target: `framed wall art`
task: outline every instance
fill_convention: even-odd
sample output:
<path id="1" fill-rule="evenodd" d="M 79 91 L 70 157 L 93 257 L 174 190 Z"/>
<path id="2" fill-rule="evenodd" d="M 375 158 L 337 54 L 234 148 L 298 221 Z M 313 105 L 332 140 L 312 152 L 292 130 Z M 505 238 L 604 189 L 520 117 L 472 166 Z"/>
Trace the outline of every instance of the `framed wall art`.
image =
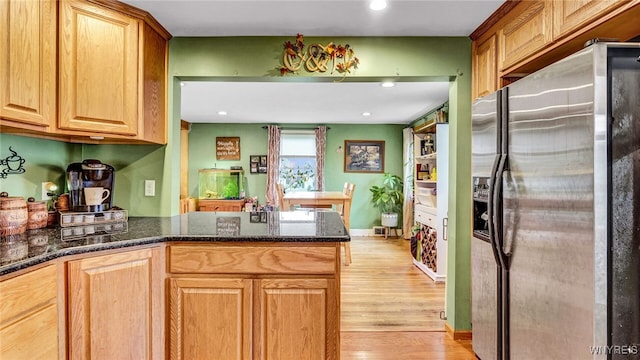
<path id="1" fill-rule="evenodd" d="M 258 155 L 250 155 L 250 172 L 251 174 L 255 174 L 258 173 L 258 169 L 260 160 L 260 156 Z"/>
<path id="2" fill-rule="evenodd" d="M 344 145 L 344 172 L 373 173 L 384 173 L 384 141 L 368 140 L 345 140 Z"/>
<path id="3" fill-rule="evenodd" d="M 251 155 L 250 158 L 250 173 L 254 174 L 257 173 L 267 173 L 267 155 Z"/>
<path id="4" fill-rule="evenodd" d="M 258 169 L 259 174 L 260 173 L 267 173 L 267 155 L 261 155 L 260 157 L 260 161 Z"/>

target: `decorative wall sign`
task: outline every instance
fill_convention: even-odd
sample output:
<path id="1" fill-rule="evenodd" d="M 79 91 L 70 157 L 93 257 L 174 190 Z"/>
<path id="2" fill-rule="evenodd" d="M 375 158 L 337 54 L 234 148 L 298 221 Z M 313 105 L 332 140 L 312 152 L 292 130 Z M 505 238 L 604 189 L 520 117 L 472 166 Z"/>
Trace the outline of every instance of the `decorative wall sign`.
<path id="1" fill-rule="evenodd" d="M 216 137 L 216 160 L 240 160 L 240 137 Z"/>
<path id="2" fill-rule="evenodd" d="M 6 178 L 10 174 L 20 174 L 26 171 L 23 166 L 26 160 L 20 156 L 9 146 L 9 150 L 13 154 L 5 158 L 0 159 L 0 165 L 5 167 L 0 171 L 0 178 Z"/>
<path id="3" fill-rule="evenodd" d="M 297 34 L 296 39 L 294 43 L 288 41 L 284 43 L 283 59 L 283 63 L 279 70 L 282 76 L 288 73 L 294 73 L 304 68 L 307 72 L 325 72 L 330 71 L 331 75 L 336 71 L 343 74 L 350 73 L 351 69 L 356 69 L 359 63 L 359 59 L 355 55 L 349 44 L 343 45 L 336 45 L 331 42 L 326 45 L 316 44 L 312 44 L 305 51 L 305 47 L 302 34 Z"/>
<path id="4" fill-rule="evenodd" d="M 384 173 L 384 141 L 362 140 L 345 140 L 344 163 L 344 172 L 377 173 Z"/>

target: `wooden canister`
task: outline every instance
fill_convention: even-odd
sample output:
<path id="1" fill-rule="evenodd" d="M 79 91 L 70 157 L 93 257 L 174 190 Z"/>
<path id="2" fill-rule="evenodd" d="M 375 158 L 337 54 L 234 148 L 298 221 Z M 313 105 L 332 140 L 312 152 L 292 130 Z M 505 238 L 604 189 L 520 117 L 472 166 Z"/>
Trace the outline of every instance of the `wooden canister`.
<path id="1" fill-rule="evenodd" d="M 24 233 L 26 231 L 28 220 L 28 216 L 27 203 L 23 197 L 0 197 L 0 236 L 4 236 Z"/>
<path id="2" fill-rule="evenodd" d="M 33 201 L 27 202 L 28 214 L 28 218 L 27 229 L 37 229 L 42 228 L 47 226 L 48 214 L 47 205 L 45 201 Z"/>

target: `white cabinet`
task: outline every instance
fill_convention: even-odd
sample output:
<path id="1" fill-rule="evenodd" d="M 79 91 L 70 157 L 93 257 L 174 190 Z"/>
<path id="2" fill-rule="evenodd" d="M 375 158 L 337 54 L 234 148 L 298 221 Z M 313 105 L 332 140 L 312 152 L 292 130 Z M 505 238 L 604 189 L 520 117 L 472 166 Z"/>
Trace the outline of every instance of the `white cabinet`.
<path id="1" fill-rule="evenodd" d="M 448 164 L 449 160 L 448 147 L 449 125 L 445 123 L 440 123 L 435 126 L 435 132 L 432 128 L 426 132 L 416 132 L 414 139 L 415 158 L 416 166 L 415 172 L 414 195 L 415 202 L 414 209 L 415 221 L 419 224 L 420 230 L 417 235 L 418 241 L 416 254 L 413 263 L 436 282 L 444 282 L 446 278 L 446 257 L 447 245 L 446 241 L 447 231 L 446 226 L 448 219 Z M 435 152 L 431 152 L 430 143 L 435 139 Z M 428 148 L 425 152 L 425 141 Z"/>

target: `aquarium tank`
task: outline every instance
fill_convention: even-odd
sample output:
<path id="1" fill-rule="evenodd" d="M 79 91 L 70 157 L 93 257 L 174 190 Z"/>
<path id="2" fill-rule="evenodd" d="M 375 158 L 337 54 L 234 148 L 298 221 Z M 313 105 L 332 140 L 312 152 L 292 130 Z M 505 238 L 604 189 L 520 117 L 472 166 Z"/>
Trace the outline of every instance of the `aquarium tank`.
<path id="1" fill-rule="evenodd" d="M 199 192 L 199 199 L 240 199 L 241 194 L 244 194 L 243 187 L 244 170 L 213 169 L 199 169 L 199 184 L 198 188 Z"/>

